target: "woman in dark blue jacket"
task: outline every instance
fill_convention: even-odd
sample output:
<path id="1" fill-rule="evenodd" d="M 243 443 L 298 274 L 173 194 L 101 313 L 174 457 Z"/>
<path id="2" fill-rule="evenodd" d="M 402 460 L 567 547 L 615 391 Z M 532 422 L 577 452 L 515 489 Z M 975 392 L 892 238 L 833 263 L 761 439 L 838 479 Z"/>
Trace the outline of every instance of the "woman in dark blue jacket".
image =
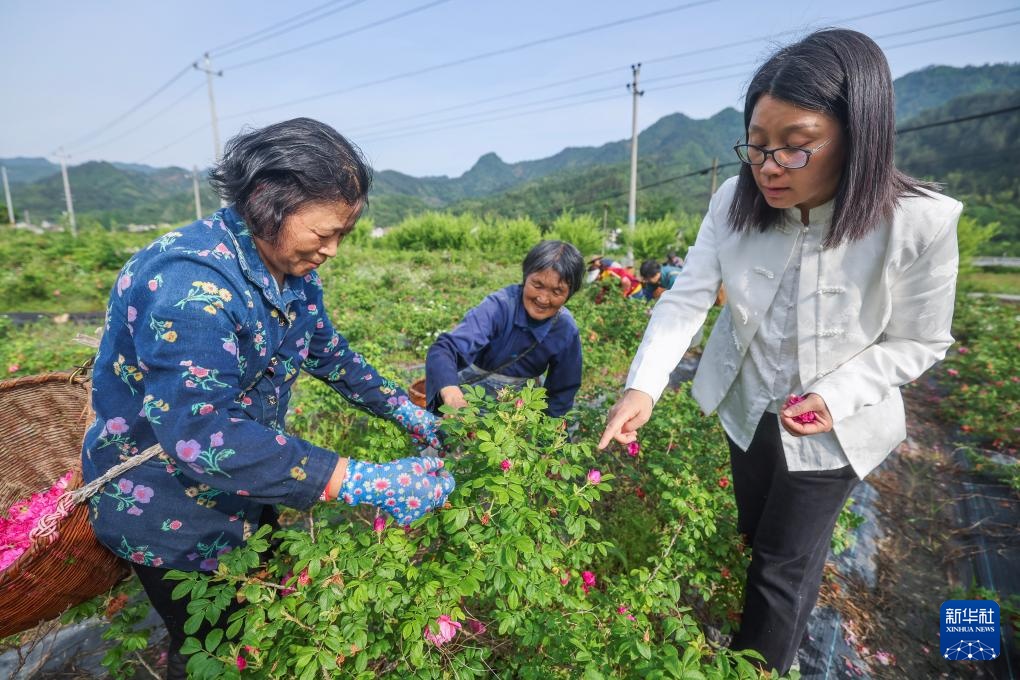
<path id="1" fill-rule="evenodd" d="M 184 678 L 186 662 L 179 652 L 183 642 L 188 600 L 170 597 L 176 582 L 163 580 L 168 569 L 215 571 L 220 555 L 242 544 L 260 524 L 273 523 L 275 503 L 305 509 L 321 499 L 377 505 L 405 525 L 442 503 L 454 484 L 437 457 L 418 456 L 377 463 L 354 460 L 287 433 L 285 419 L 292 386 L 301 369 L 321 380 L 362 410 L 401 425 L 420 448 L 438 444 L 437 418 L 412 404 L 401 388 L 375 371 L 333 326 L 325 308 L 317 267 L 334 255 L 341 240 L 354 228 L 367 197 L 372 175 L 357 150 L 332 128 L 310 119 L 293 119 L 234 137 L 211 179 L 229 206 L 204 219 L 164 235 L 127 261 L 110 296 L 105 331 L 93 371 L 93 402 L 96 418 L 84 439 L 82 465 L 86 482 L 105 476 L 119 463 L 135 459 L 136 466 L 113 476 L 91 500 L 91 518 L 97 538 L 132 565 L 171 635 L 167 678 Z"/>
<path id="2" fill-rule="evenodd" d="M 519 387 L 529 379 L 537 379 L 547 390 L 549 416 L 560 417 L 570 410 L 581 381 L 582 355 L 577 325 L 564 303 L 580 288 L 584 273 L 584 261 L 576 247 L 567 242 L 546 240 L 533 247 L 523 261 L 523 282 L 496 291 L 467 313 L 461 323 L 451 331 L 440 335 L 429 350 L 426 360 L 426 391 L 429 408 L 434 411 L 444 404 L 458 408 L 466 405 L 461 385 L 478 384 L 491 393 L 505 386 Z"/>

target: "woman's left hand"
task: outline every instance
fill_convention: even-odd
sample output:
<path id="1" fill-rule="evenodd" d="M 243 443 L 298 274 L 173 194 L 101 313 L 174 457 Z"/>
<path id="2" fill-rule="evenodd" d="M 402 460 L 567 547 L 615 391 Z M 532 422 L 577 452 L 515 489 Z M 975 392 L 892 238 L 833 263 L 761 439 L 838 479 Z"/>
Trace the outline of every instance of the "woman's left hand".
<path id="1" fill-rule="evenodd" d="M 440 419 L 426 409 L 422 408 L 407 400 L 400 404 L 394 411 L 394 419 L 403 426 L 410 436 L 415 445 L 422 451 L 431 448 L 438 452 L 443 451 L 444 445 L 440 428 Z"/>
<path id="2" fill-rule="evenodd" d="M 800 402 L 790 404 L 789 399 L 780 414 L 780 421 L 783 427 L 793 436 L 802 436 L 818 434 L 831 431 L 833 426 L 832 417 L 822 397 L 815 393 L 807 393 Z M 813 414 L 813 418 L 807 423 L 803 415 L 809 413 Z"/>

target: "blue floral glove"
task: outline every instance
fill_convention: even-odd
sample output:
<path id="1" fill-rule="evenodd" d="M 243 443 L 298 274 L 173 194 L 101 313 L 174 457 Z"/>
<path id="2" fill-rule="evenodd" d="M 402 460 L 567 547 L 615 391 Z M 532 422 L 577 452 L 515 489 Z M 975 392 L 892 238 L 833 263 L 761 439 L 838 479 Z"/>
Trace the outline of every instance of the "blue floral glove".
<path id="1" fill-rule="evenodd" d="M 441 420 L 429 411 L 416 405 L 404 396 L 399 402 L 393 413 L 394 420 L 405 428 L 420 452 L 430 447 L 437 451 L 442 451 L 444 446 L 440 426 Z"/>
<path id="2" fill-rule="evenodd" d="M 452 476 L 443 469 L 444 461 L 437 457 L 425 456 L 404 458 L 381 464 L 350 459 L 347 475 L 341 487 L 339 495 L 348 505 L 372 504 L 390 513 L 400 525 L 406 526 L 429 511 L 444 504 L 448 495 L 456 486 Z"/>

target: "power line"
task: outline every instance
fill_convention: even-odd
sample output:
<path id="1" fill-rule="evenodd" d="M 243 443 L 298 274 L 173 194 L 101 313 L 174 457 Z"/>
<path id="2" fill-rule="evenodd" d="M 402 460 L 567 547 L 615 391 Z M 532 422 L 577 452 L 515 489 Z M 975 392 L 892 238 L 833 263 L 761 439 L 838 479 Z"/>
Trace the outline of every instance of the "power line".
<path id="1" fill-rule="evenodd" d="M 971 120 L 990 117 L 1020 110 L 1020 105 L 975 114 L 938 121 L 927 124 L 897 129 L 896 134 L 905 134 L 925 129 L 959 123 Z M 707 174 L 712 171 L 713 167 L 709 166 L 639 186 L 637 190 L 641 191 L 682 179 Z M 599 202 L 621 197 L 627 194 L 627 190 L 579 203 L 575 203 L 568 207 L 555 209 L 550 215 L 557 210 L 561 213 L 565 211 Z M 736 165 L 741 165 L 740 160 L 718 164 L 716 168 L 730 167 Z"/>
<path id="2" fill-rule="evenodd" d="M 138 124 L 117 136 L 77 151 L 78 155 L 85 154 L 99 148 L 102 148 L 122 139 L 147 125 L 157 118 L 167 113 L 205 86 L 205 83 L 199 82 L 195 87 L 189 90 L 172 102 Z"/>
<path id="3" fill-rule="evenodd" d="M 881 39 L 919 32 L 967 22 L 1004 14 L 1020 11 L 1020 6 L 1008 9 L 977 15 L 967 17 L 956 20 L 946 21 L 921 27 L 903 30 L 885 34 L 874 36 L 874 39 Z"/>
<path id="4" fill-rule="evenodd" d="M 370 81 L 342 90 L 338 90 L 277 105 L 226 116 L 223 118 L 234 118 L 253 113 L 257 113 L 314 99 L 322 98 L 343 92 L 421 73 L 478 58 L 479 54 L 456 62 L 450 62 L 412 72 L 392 76 L 374 81 Z M 546 89 L 567 83 L 593 78 L 613 72 L 618 69 L 605 70 L 572 78 L 503 95 L 499 95 L 441 109 L 430 111 L 429 115 L 506 98 L 520 94 Z M 1007 24 L 997 26 L 985 27 L 949 35 L 931 37 L 905 44 L 886 47 L 882 49 L 893 49 L 899 47 L 941 40 L 962 35 L 967 35 L 1009 26 L 1014 24 Z M 925 0 L 880 11 L 843 19 L 842 22 L 848 22 L 904 10 L 941 1 L 942 0 Z M 684 56 L 690 56 L 705 51 L 711 51 L 744 43 L 732 43 L 724 45 L 716 46 L 697 51 L 674 54 L 649 60 L 653 62 L 678 58 Z M 390 135 L 388 131 L 380 131 L 368 134 L 375 141 L 417 134 L 404 127 L 405 131 Z M 709 82 L 737 77 L 736 74 L 717 79 L 709 79 L 679 83 L 674 85 L 657 88 L 659 90 L 671 89 L 704 82 Z M 975 17 L 967 17 L 949 22 L 944 22 L 934 25 L 909 29 L 909 33 L 929 29 L 935 26 L 942 26 L 952 23 L 961 23 L 975 19 Z M 440 131 L 449 127 L 434 127 L 439 121 L 434 121 L 419 128 L 421 133 Z M 502 120 L 509 116 L 498 116 L 471 122 L 465 124 L 477 124 Z M 567 106 L 572 106 L 609 100 L 616 97 L 609 96 L 594 99 Z M 386 122 L 397 122 L 415 116 L 409 116 L 381 122 L 370 127 L 376 127 Z M 528 115 L 544 111 L 565 108 L 563 105 L 540 110 L 528 112 Z M 680 77 L 684 74 L 675 74 L 671 76 L 665 76 L 661 78 Z M 766 39 L 775 36 L 762 36 L 751 40 Z M 524 49 L 523 45 L 506 49 Z M 385 135 L 381 137 L 373 137 L 374 134 Z M 555 38 L 549 38 L 542 41 L 548 41 Z M 787 31 L 786 33 L 797 31 Z"/>
<path id="5" fill-rule="evenodd" d="M 297 29 L 306 25 L 365 2 L 365 0 L 354 0 L 340 7 L 318 14 L 314 13 L 337 4 L 341 0 L 333 0 L 317 6 L 242 37 L 208 50 L 209 55 L 222 56 L 249 47 L 261 41 L 269 39 Z M 305 20 L 289 26 L 286 25 L 313 14 Z"/>
<path id="6" fill-rule="evenodd" d="M 1020 105 L 1016 105 L 981 113 L 956 118 L 913 126 L 897 130 L 897 133 L 901 134 L 952 124 L 999 115 L 1016 111 L 1020 111 Z"/>
<path id="7" fill-rule="evenodd" d="M 86 141 L 103 133 L 139 109 L 167 89 L 192 69 L 190 63 L 187 67 L 183 68 L 157 89 L 125 112 L 99 128 L 65 145 L 68 147 L 74 147 Z"/>
<path id="8" fill-rule="evenodd" d="M 559 81 L 553 83 L 455 105 L 416 114 L 389 119 L 363 126 L 346 129 L 345 133 L 355 135 L 362 133 L 369 137 L 379 134 L 389 134 L 389 132 L 415 128 L 419 126 L 373 132 L 363 132 L 372 128 L 384 126 L 388 123 L 410 120 L 458 109 L 529 93 L 612 73 L 617 73 L 620 69 L 614 68 L 605 71 Z M 503 111 L 515 108 L 600 92 L 619 89 L 621 84 L 614 85 L 532 102 L 488 111 L 423 123 L 420 126 L 427 126 L 471 116 Z M 656 82 L 705 73 L 736 67 L 744 67 L 755 62 L 743 62 L 672 74 L 645 79 L 645 82 Z"/>
<path id="9" fill-rule="evenodd" d="M 618 26 L 688 9 L 698 6 L 717 2 L 720 0 L 698 0 L 645 14 L 634 16 L 523 43 L 477 54 L 446 62 L 360 83 L 355 85 L 270 106 L 250 110 L 224 117 L 233 118 L 255 114 L 303 103 L 406 78 L 517 51 Z"/>
<path id="10" fill-rule="evenodd" d="M 376 27 L 420 12 L 450 1 L 451 0 L 434 0 L 427 3 L 369 23 L 364 25 L 291 48 L 264 56 L 252 59 L 225 67 L 225 70 L 236 70 L 269 60 L 288 55 L 314 47 Z"/>
<path id="11" fill-rule="evenodd" d="M 434 132 L 507 119 L 519 115 L 527 115 L 592 103 L 611 100 L 623 96 L 623 92 L 577 102 L 509 115 L 498 115 L 494 117 L 474 120 L 475 115 L 500 114 L 526 107 L 603 92 L 621 90 L 620 85 L 607 88 L 600 88 L 497 109 L 435 121 L 416 126 L 379 131 L 365 134 L 359 141 L 375 142 L 418 134 Z M 717 82 L 728 79 L 745 76 L 744 72 L 727 76 L 688 81 L 658 88 L 659 91 L 708 82 Z M 455 123 L 459 120 L 466 121 L 462 123 Z"/>
<path id="12" fill-rule="evenodd" d="M 1020 24 L 1020 20 L 1009 23 L 986 27 L 929 38 L 885 47 L 882 49 L 892 49 L 909 46 L 946 39 L 964 36 L 987 31 L 1003 28 Z"/>
<path id="13" fill-rule="evenodd" d="M 797 28 L 770 34 L 764 35 L 723 44 L 676 53 L 642 61 L 647 64 L 678 59 L 745 45 L 763 40 L 774 39 L 781 36 L 802 33 L 804 28 Z M 904 5 L 837 20 L 837 23 L 847 23 L 889 14 L 939 2 L 944 0 L 923 0 Z"/>
<path id="14" fill-rule="evenodd" d="M 372 138 L 369 140 L 375 142 L 396 138 L 430 132 L 434 132 L 454 128 L 459 128 L 468 125 L 474 125 L 541 113 L 611 100 L 620 99 L 619 93 L 580 101 L 542 108 L 533 111 L 519 112 L 473 121 L 466 123 L 449 125 L 432 128 L 424 128 L 401 133 Z"/>
<path id="15" fill-rule="evenodd" d="M 511 51 L 515 51 L 553 40 L 607 27 L 604 25 L 520 45 L 489 53 L 484 53 L 393 76 L 366 82 L 353 86 L 289 101 L 282 104 L 250 110 L 225 117 L 234 118 L 263 112 L 345 93 L 354 90 L 399 79 L 417 75 Z M 422 115 L 429 115 L 472 106 L 597 77 L 618 71 L 627 66 L 608 69 L 506 94 L 475 100 L 462 104 L 434 110 Z M 645 64 L 691 56 L 777 37 L 783 35 L 802 32 L 802 29 L 795 29 L 773 34 L 768 34 L 749 39 L 656 58 L 649 60 L 641 60 Z M 944 0 L 923 0 L 838 20 L 841 24 L 884 15 L 935 3 Z M 360 128 L 378 127 L 390 122 L 398 122 L 417 116 L 411 115 L 370 124 Z M 644 15 L 626 21 L 635 21 L 650 15 Z"/>
<path id="16" fill-rule="evenodd" d="M 173 140 L 154 150 L 149 152 L 135 160 L 134 163 L 140 163 L 150 157 L 195 135 L 211 125 L 210 123 L 203 123 L 174 140 Z"/>

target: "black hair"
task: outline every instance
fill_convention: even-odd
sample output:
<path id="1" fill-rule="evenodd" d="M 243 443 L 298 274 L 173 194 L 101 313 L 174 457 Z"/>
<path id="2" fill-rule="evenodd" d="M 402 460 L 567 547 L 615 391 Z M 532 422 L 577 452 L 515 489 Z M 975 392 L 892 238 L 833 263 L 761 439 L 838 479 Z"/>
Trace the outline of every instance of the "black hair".
<path id="1" fill-rule="evenodd" d="M 523 279 L 534 273 L 549 269 L 557 273 L 567 285 L 569 290 L 568 299 L 580 289 L 585 271 L 585 263 L 579 250 L 571 243 L 555 240 L 543 240 L 533 247 L 524 258 L 522 265 Z"/>
<path id="2" fill-rule="evenodd" d="M 831 227 L 824 241 L 824 247 L 831 248 L 860 239 L 876 228 L 882 219 L 890 217 L 900 197 L 908 195 L 923 195 L 921 188 L 936 189 L 937 185 L 912 178 L 896 169 L 894 161 L 895 124 L 894 90 L 889 66 L 879 46 L 869 37 L 859 32 L 842 29 L 827 29 L 812 33 L 802 40 L 777 51 L 756 71 L 746 92 L 744 108 L 745 135 L 757 102 L 762 95 L 767 95 L 802 108 L 831 115 L 840 123 L 844 136 L 845 159 L 834 199 Z M 750 166 L 744 164 L 740 170 L 735 196 L 729 208 L 731 227 L 737 231 L 766 230 L 783 222 L 783 211 L 768 205 L 754 181 Z"/>
<path id="3" fill-rule="evenodd" d="M 645 280 L 650 279 L 661 272 L 661 265 L 657 262 L 653 260 L 646 260 L 641 265 L 639 270 L 641 278 Z"/>
<path id="4" fill-rule="evenodd" d="M 366 201 L 372 178 L 372 172 L 359 149 L 328 125 L 308 118 L 296 118 L 253 130 L 243 131 L 228 141 L 223 157 L 210 174 L 210 183 L 223 200 L 234 205 L 254 236 L 275 244 L 285 218 L 306 204 L 321 201 L 332 202 L 341 201 L 351 206 Z"/>

